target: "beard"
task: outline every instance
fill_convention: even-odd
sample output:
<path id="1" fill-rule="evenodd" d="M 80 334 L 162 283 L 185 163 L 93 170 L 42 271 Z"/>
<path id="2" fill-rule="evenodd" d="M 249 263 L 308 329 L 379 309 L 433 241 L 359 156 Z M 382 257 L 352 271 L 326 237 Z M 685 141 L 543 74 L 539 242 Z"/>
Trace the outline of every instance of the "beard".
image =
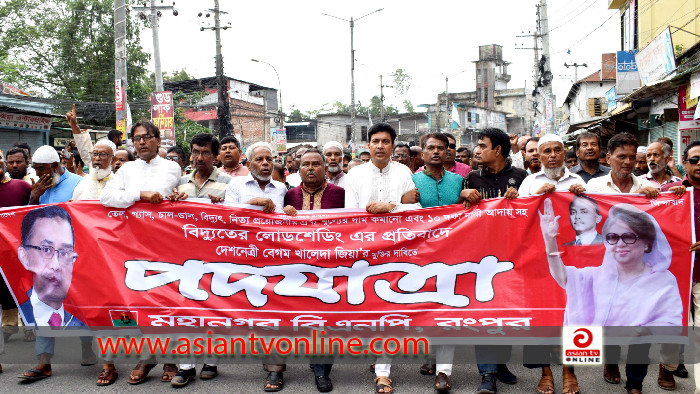
<path id="1" fill-rule="evenodd" d="M 656 163 L 656 162 L 651 161 L 649 162 L 648 163 L 648 170 L 653 174 L 657 174 L 663 172 L 665 169 L 666 168 L 662 166 Z"/>
<path id="2" fill-rule="evenodd" d="M 330 164 L 328 167 L 328 172 L 333 173 L 335 174 L 340 172 L 341 170 L 341 166 L 339 165 L 331 166 Z"/>
<path id="3" fill-rule="evenodd" d="M 557 179 L 564 175 L 563 174 L 563 173 L 565 166 L 559 166 L 561 167 L 551 168 L 543 168 L 543 171 L 546 176 L 551 179 Z"/>
<path id="4" fill-rule="evenodd" d="M 112 167 L 111 165 L 106 168 L 107 169 L 102 169 L 98 167 L 93 167 L 90 173 L 92 177 L 93 180 L 95 180 L 99 181 L 109 176 L 112 172 Z"/>
<path id="5" fill-rule="evenodd" d="M 257 180 L 259 181 L 268 182 L 271 180 L 271 175 L 267 176 L 262 176 L 255 170 L 251 167 L 250 170 L 251 175 Z"/>
<path id="6" fill-rule="evenodd" d="M 52 175 L 52 182 L 50 187 L 53 187 L 58 184 L 60 180 L 60 176 L 59 174 L 54 172 Z"/>

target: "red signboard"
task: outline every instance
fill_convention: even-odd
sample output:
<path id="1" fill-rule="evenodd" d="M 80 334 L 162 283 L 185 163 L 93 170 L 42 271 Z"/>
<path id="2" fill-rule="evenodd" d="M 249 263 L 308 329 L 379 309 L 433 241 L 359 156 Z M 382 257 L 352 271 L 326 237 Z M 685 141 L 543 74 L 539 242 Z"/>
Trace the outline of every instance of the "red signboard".
<path id="1" fill-rule="evenodd" d="M 174 125 L 174 109 L 171 91 L 164 91 L 162 92 L 154 92 L 151 96 L 151 114 L 152 122 L 161 130 L 161 138 L 166 141 L 175 142 Z"/>

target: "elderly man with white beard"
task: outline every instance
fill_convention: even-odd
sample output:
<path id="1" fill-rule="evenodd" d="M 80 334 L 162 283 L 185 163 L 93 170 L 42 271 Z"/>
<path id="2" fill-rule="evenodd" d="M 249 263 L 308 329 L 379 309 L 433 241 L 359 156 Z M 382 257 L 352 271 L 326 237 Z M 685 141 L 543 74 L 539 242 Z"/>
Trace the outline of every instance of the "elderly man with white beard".
<path id="1" fill-rule="evenodd" d="M 646 159 L 649 171 L 648 173 L 642 176 L 644 178 L 650 182 L 655 188 L 660 188 L 666 184 L 676 182 L 682 181 L 682 179 L 674 175 L 667 164 L 672 160 L 672 148 L 668 144 L 658 141 L 657 141 L 650 144 L 646 150 Z"/>
<path id="2" fill-rule="evenodd" d="M 563 141 L 558 135 L 548 134 L 540 139 L 537 143 L 537 148 L 542 165 L 542 169 L 538 172 L 530 175 L 524 179 L 518 191 L 519 196 L 527 196 L 558 191 L 568 191 L 579 194 L 585 190 L 584 185 L 586 184 L 580 176 L 572 173 L 568 170 L 564 164 L 565 151 Z"/>
<path id="3" fill-rule="evenodd" d="M 345 188 L 345 174 L 343 171 L 343 147 L 338 141 L 330 141 L 323 146 L 323 153 L 326 163 L 326 177 L 329 183 Z"/>
<path id="4" fill-rule="evenodd" d="M 90 157 L 92 161 L 89 174 L 83 178 L 81 182 L 76 187 L 73 194 L 72 201 L 87 200 L 92 200 L 99 199 L 102 190 L 106 183 L 113 175 L 112 171 L 114 160 L 114 154 L 116 150 L 115 144 L 107 139 L 99 140 L 94 146 Z"/>

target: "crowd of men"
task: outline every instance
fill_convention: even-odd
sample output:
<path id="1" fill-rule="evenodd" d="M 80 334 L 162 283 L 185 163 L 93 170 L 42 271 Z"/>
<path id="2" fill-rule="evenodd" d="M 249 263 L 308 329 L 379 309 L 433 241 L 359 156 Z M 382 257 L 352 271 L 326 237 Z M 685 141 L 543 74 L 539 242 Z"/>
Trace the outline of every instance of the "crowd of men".
<path id="1" fill-rule="evenodd" d="M 131 129 L 133 149 L 121 148 L 122 136 L 116 131 L 93 144 L 87 131 L 79 129 L 74 109 L 65 116 L 74 134 L 74 144 L 59 152 L 51 146 L 42 146 L 33 152 L 21 142 L 0 157 L 0 207 L 7 207 L 84 200 L 98 200 L 107 207 L 127 208 L 140 200 L 157 204 L 167 199 L 206 198 L 212 203 L 226 202 L 260 206 L 264 212 L 282 212 L 296 216 L 297 211 L 342 208 L 362 208 L 375 215 L 458 203 L 470 208 L 486 198 L 514 198 L 558 191 L 575 193 L 594 192 L 639 193 L 651 198 L 668 189 L 681 196 L 687 188 L 695 194 L 695 229 L 700 231 L 700 141 L 691 142 L 683 152 L 683 165 L 675 164 L 672 142 L 665 137 L 641 148 L 634 136 L 624 133 L 613 136 L 608 142 L 605 155 L 598 134 L 580 133 L 572 150 L 567 150 L 560 136 L 520 137 L 492 128 L 481 130 L 475 147 L 457 147 L 455 137 L 444 133 L 427 133 L 415 147 L 397 141 L 396 131 L 387 123 L 377 123 L 368 130 L 369 149 L 353 160 L 341 143 L 332 140 L 319 149 L 305 145 L 290 150 L 286 156 L 277 158 L 270 145 L 260 141 L 247 147 L 243 163 L 240 142 L 233 137 L 218 138 L 205 132 L 191 138 L 189 158 L 181 147 L 162 148 L 160 130 L 149 121 L 137 122 Z M 504 364 L 493 364 L 490 353 L 510 354 L 510 346 L 475 347 L 481 381 L 477 393 L 496 393 L 497 383 L 516 384 L 517 379 Z M 440 346 L 419 372 L 435 376 L 434 389 L 449 392 L 454 346 Z M 35 343 L 39 364 L 19 377 L 29 382 L 50 377 L 54 339 L 38 336 Z M 161 380 L 176 386 L 186 386 L 196 375 L 195 364 L 164 364 Z M 374 365 L 376 393 L 392 393 L 391 358 L 380 357 Z M 284 386 L 284 360 L 263 364 L 267 374 L 264 391 L 280 391 Z M 675 388 L 674 377 L 688 377 L 684 364 L 660 364 L 658 386 L 670 390 Z M 44 313 L 25 326 L 25 340 L 34 340 L 31 326 L 68 326 L 67 314 Z M 648 365 L 629 365 L 626 369 L 626 391 L 640 394 Z M 319 392 L 333 390 L 328 359 L 311 365 Z M 528 363 L 528 367 L 541 369 L 542 376 L 536 388 L 538 393 L 553 394 L 555 387 L 550 365 Z M 155 359 L 144 357 L 129 374 L 128 383 L 140 384 L 155 366 Z M 17 325 L 17 307 L 5 287 L 1 300 L 4 324 Z M 100 386 L 113 384 L 119 375 L 113 362 L 106 356 L 96 384 Z M 581 392 L 573 367 L 563 366 L 562 392 L 569 394 Z M 620 370 L 616 364 L 605 364 L 603 378 L 611 384 L 620 384 Z M 82 338 L 83 366 L 96 363 L 88 336 Z M 218 375 L 216 360 L 208 360 L 201 369 L 200 379 L 211 379 Z M 37 251 L 38 257 L 23 256 L 42 268 L 48 264 L 40 259 L 59 250 Z M 694 269 L 693 300 L 700 299 L 700 270 Z M 575 244 L 589 244 L 594 239 L 578 229 Z M 42 307 L 51 308 L 53 304 L 37 295 Z M 584 209 L 572 205 L 572 216 Z M 0 353 L 5 345 L 0 336 Z M 81 165 L 89 157 L 89 167 Z"/>

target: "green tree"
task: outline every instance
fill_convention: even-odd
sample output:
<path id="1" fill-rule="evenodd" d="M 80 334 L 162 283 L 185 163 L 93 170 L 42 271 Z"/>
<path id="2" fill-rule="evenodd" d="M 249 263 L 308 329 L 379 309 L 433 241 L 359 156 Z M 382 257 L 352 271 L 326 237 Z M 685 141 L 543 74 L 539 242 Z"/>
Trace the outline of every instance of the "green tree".
<path id="1" fill-rule="evenodd" d="M 287 115 L 288 122 L 301 122 L 308 119 L 306 115 L 299 110 L 296 106 L 292 105 L 291 107 L 291 111 L 289 115 Z"/>
<path id="2" fill-rule="evenodd" d="M 411 101 L 407 99 L 406 98 L 403 102 L 403 105 L 406 112 L 410 113 L 414 113 L 414 109 L 413 105 Z"/>
<path id="3" fill-rule="evenodd" d="M 109 102 L 114 100 L 114 55 L 113 0 L 5 0 L 0 7 L 0 79 L 14 84 L 22 90 L 40 92 L 54 98 L 82 101 L 104 101 Z M 135 22 L 127 17 L 127 64 L 129 81 L 127 93 L 130 101 L 148 98 L 149 92 L 145 84 L 148 75 L 145 68 L 151 56 L 142 50 L 139 40 L 139 32 Z"/>
<path id="4" fill-rule="evenodd" d="M 411 83 L 412 78 L 406 73 L 404 69 L 398 68 L 393 72 L 394 82 L 394 88 L 397 93 L 401 96 L 405 95 L 408 91 L 410 89 Z"/>

